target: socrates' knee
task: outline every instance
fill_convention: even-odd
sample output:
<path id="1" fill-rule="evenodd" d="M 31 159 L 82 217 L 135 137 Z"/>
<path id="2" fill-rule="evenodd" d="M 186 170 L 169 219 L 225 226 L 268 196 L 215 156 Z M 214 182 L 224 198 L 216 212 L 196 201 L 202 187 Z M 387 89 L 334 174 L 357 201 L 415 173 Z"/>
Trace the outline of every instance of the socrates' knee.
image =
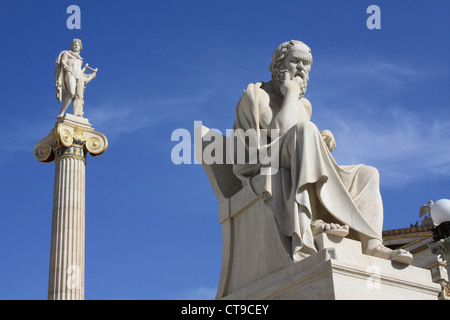
<path id="1" fill-rule="evenodd" d="M 301 142 L 311 139 L 318 134 L 318 130 L 314 123 L 313 123 L 309 121 L 304 121 L 306 122 L 300 122 L 294 125 L 286 132 L 285 137 L 285 141 L 290 144 L 290 143 L 294 143 L 295 145 L 298 141 Z"/>
<path id="2" fill-rule="evenodd" d="M 300 133 L 304 133 L 312 131 L 317 133 L 318 129 L 314 123 L 309 121 L 302 121 L 304 122 L 300 122 L 295 125 L 294 125 L 293 129 L 297 131 L 296 132 Z"/>
<path id="3" fill-rule="evenodd" d="M 363 165 L 360 169 L 360 173 L 365 177 L 367 177 L 367 179 L 375 180 L 378 182 L 380 178 L 379 172 L 376 168 L 371 166 Z"/>

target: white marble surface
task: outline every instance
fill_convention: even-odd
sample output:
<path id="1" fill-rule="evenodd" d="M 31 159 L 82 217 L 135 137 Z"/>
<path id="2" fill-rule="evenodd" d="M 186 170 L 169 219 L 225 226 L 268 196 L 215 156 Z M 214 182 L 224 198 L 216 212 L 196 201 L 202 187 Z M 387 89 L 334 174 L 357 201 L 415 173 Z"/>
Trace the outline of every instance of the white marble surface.
<path id="1" fill-rule="evenodd" d="M 73 103 L 73 115 L 81 117 L 83 116 L 84 96 L 84 92 L 87 84 L 96 77 L 97 69 L 92 69 L 86 64 L 83 68 L 83 59 L 80 55 L 82 48 L 82 43 L 80 39 L 74 39 L 70 47 L 70 50 L 65 50 L 60 53 L 56 61 L 55 78 L 56 95 L 57 99 L 62 105 L 58 118 L 62 118 L 72 101 Z M 86 74 L 84 70 L 89 69 L 93 72 L 92 73 Z"/>
<path id="2" fill-rule="evenodd" d="M 48 300 L 84 300 L 85 249 L 85 175 L 86 157 L 88 153 L 95 157 L 104 153 L 108 146 L 108 141 L 104 135 L 93 130 L 89 120 L 79 116 L 64 114 L 56 123 L 50 134 L 38 143 L 35 149 L 35 157 L 42 162 L 55 162 L 55 172 L 51 240 L 48 296 Z"/>
<path id="3" fill-rule="evenodd" d="M 331 130 L 320 130 L 312 121 L 312 104 L 305 97 L 313 60 L 310 47 L 300 41 L 293 40 L 282 43 L 275 49 L 269 69 L 272 73 L 272 81 L 253 83 L 248 85 L 236 107 L 236 117 L 233 129 L 256 132 L 257 150 L 268 149 L 272 155 L 278 155 L 276 164 L 280 167 L 274 168 L 272 177 L 263 188 L 268 197 L 266 203 L 272 211 L 281 230 L 292 242 L 292 258 L 299 261 L 303 256 L 316 251 L 313 238 L 318 228 L 310 228 L 321 220 L 325 225 L 323 230 L 349 228 L 349 237 L 361 242 L 364 253 L 385 259 L 398 261 L 408 264 L 412 262 L 412 255 L 403 249 L 392 250 L 382 245 L 383 207 L 379 184 L 379 174 L 377 169 L 363 164 L 351 165 L 340 165 L 336 163 L 331 153 L 337 145 Z M 263 170 L 273 165 L 260 162 L 249 162 L 233 164 L 233 171 L 244 183 L 253 177 L 264 174 Z M 246 140 L 241 142 L 249 152 L 255 148 Z M 266 129 L 271 141 L 264 145 L 263 133 Z"/>

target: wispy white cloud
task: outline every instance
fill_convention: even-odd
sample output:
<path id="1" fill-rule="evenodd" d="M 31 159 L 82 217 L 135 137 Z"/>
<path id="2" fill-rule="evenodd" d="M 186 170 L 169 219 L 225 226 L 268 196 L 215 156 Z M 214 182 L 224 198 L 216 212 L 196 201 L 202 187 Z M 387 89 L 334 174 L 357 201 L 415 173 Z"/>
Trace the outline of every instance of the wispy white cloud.
<path id="1" fill-rule="evenodd" d="M 420 179 L 426 180 L 450 175 L 450 144 L 443 143 L 445 137 L 450 135 L 450 119 L 442 120 L 435 118 L 425 122 L 418 114 L 408 113 L 401 109 L 392 109 L 387 112 L 391 116 L 389 121 L 378 118 L 362 118 L 354 116 L 348 116 L 344 117 L 336 115 L 335 127 L 334 131 L 338 146 L 335 151 L 335 157 L 342 164 L 366 163 L 377 167 L 382 175 L 382 182 L 388 185 L 396 185 Z"/>
<path id="2" fill-rule="evenodd" d="M 127 100 L 105 102 L 89 112 L 89 117 L 92 123 L 99 127 L 108 128 L 108 134 L 111 136 L 116 136 L 123 133 L 132 133 L 138 130 L 149 127 L 159 125 L 188 117 L 201 107 L 215 92 L 216 88 L 212 88 L 187 96 L 178 96 L 175 91 L 174 96 L 163 99 L 159 98 L 146 97 L 142 97 L 133 101 Z"/>
<path id="3" fill-rule="evenodd" d="M 370 79 L 370 85 L 390 90 L 386 95 L 395 96 L 396 90 L 408 85 L 412 81 L 420 81 L 435 73 L 431 68 L 425 73 L 413 63 L 360 58 L 347 64 L 336 63 L 340 59 L 324 61 L 317 65 L 319 70 L 313 70 L 312 79 L 313 91 L 307 94 L 313 105 L 313 121 L 322 129 L 332 129 L 337 141 L 337 149 L 333 152 L 339 164 L 350 164 L 363 163 L 375 166 L 380 170 L 382 183 L 386 185 L 397 185 L 407 183 L 414 180 L 440 178 L 450 176 L 450 148 L 444 138 L 450 136 L 450 114 L 438 115 L 429 114 L 425 120 L 421 112 L 412 110 L 408 103 L 385 106 L 381 106 L 379 101 L 367 99 L 367 91 L 354 89 L 362 85 L 365 79 Z M 120 100 L 108 101 L 87 111 L 90 120 L 97 128 L 108 128 L 108 138 L 124 133 L 133 133 L 138 130 L 185 118 L 195 118 L 191 115 L 199 111 L 205 103 L 213 99 L 218 100 L 223 88 L 221 82 L 217 81 L 202 89 L 186 95 L 177 92 L 166 98 L 158 98 L 141 96 L 131 100 Z M 1 162 L 15 152 L 24 151 L 32 151 L 37 142 L 36 137 L 37 132 L 43 139 L 52 127 L 47 123 L 17 119 L 17 121 L 8 121 L 9 125 L 4 126 L 2 132 L 4 139 L 0 142 Z M 202 77 L 216 80 L 217 74 L 205 73 Z M 226 105 L 226 112 L 233 112 L 234 106 Z M 335 79 L 346 79 L 339 82 Z"/>
<path id="4" fill-rule="evenodd" d="M 429 70 L 423 70 L 414 65 L 405 64 L 404 62 L 389 62 L 381 60 L 368 61 L 360 60 L 358 61 L 352 61 L 351 63 L 343 65 L 338 65 L 334 64 L 332 68 L 327 62 L 324 66 L 329 70 L 327 73 L 346 74 L 351 77 L 371 79 L 373 81 L 378 81 L 387 85 L 400 85 L 406 82 L 415 81 L 419 81 L 428 76 L 434 74 Z"/>
<path id="5" fill-rule="evenodd" d="M 185 300 L 214 300 L 216 295 L 217 289 L 218 288 L 199 287 L 197 287 L 190 290 L 189 290 L 183 295 L 182 299 Z"/>
<path id="6" fill-rule="evenodd" d="M 172 96 L 164 99 L 148 97 L 143 96 L 132 100 L 114 100 L 106 101 L 102 104 L 85 110 L 86 116 L 96 129 L 107 130 L 108 138 L 112 138 L 121 134 L 126 133 L 131 134 L 141 129 L 164 124 L 169 124 L 173 121 L 190 117 L 189 115 L 197 111 L 215 92 L 216 88 L 212 87 L 189 96 L 181 96 L 176 93 Z M 33 152 L 34 148 L 39 141 L 48 135 L 56 122 L 56 115 L 54 120 L 48 120 L 24 118 L 8 119 L 4 126 L 0 129 L 0 133 L 3 137 L 0 143 L 0 164 L 4 163 L 9 159 L 17 152 Z"/>
<path id="7" fill-rule="evenodd" d="M 378 62 L 360 60 L 347 66 L 338 66 L 329 72 L 331 78 L 341 77 L 346 82 L 336 82 L 334 86 L 320 83 L 310 98 L 313 104 L 313 122 L 332 130 L 337 140 L 337 148 L 333 153 L 339 164 L 352 164 L 363 163 L 377 167 L 381 175 L 381 183 L 387 186 L 400 186 L 412 181 L 438 179 L 450 176 L 450 144 L 445 142 L 445 137 L 450 136 L 450 113 L 444 111 L 440 114 L 427 113 L 420 101 L 412 101 L 405 97 L 403 102 L 396 91 L 407 86 L 413 81 L 423 81 L 425 77 L 431 77 L 435 71 L 424 73 L 413 65 L 392 61 L 388 63 L 384 61 Z M 379 98 L 372 96 L 368 98 L 366 90 L 356 90 L 367 77 L 371 81 L 367 82 L 374 87 L 381 88 L 385 94 Z M 389 96 L 395 98 L 395 102 L 389 103 Z"/>
<path id="8" fill-rule="evenodd" d="M 2 138 L 0 142 L 0 166 L 13 158 L 15 153 L 20 152 L 25 152 L 32 153 L 37 143 L 48 135 L 53 127 L 54 123 L 51 121 L 41 122 L 34 119 L 19 118 L 15 119 L 8 119 L 0 130 L 0 134 Z M 56 123 L 56 116 L 54 119 Z"/>
<path id="9" fill-rule="evenodd" d="M 412 84 L 419 84 L 424 82 L 435 76 L 440 76 L 443 71 L 441 66 L 436 66 L 430 62 L 427 64 L 413 60 L 408 61 L 371 57 L 334 57 L 323 57 L 319 63 L 313 65 L 311 84 L 313 88 L 313 96 L 318 98 L 323 97 L 337 97 L 342 98 L 343 96 L 360 95 L 370 96 L 370 92 L 381 92 L 383 96 L 397 95 L 399 89 L 406 88 Z"/>

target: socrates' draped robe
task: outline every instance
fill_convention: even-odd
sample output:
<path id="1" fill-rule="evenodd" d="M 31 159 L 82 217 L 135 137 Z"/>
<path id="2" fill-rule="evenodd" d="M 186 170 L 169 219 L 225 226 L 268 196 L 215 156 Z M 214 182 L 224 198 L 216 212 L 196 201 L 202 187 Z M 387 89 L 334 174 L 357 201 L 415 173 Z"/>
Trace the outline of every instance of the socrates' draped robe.
<path id="1" fill-rule="evenodd" d="M 282 233 L 292 238 L 292 255 L 295 260 L 301 258 L 303 253 L 308 254 L 316 252 L 310 223 L 316 219 L 350 225 L 350 236 L 359 239 L 365 237 L 381 239 L 383 212 L 382 200 L 379 190 L 379 174 L 375 168 L 363 165 L 339 166 L 334 160 L 317 127 L 310 121 L 300 121 L 277 140 L 273 139 L 266 145 L 261 145 L 261 132 L 258 101 L 261 94 L 267 94 L 261 87 L 262 83 L 248 85 L 236 108 L 236 120 L 233 129 L 254 130 L 258 138 L 258 150 L 268 147 L 273 156 L 279 156 L 279 168 L 267 176 L 266 182 L 262 189 L 266 197 L 266 204 L 272 209 Z M 252 183 L 251 177 L 261 174 L 261 168 L 269 166 L 259 162 L 255 164 L 243 163 L 233 165 L 233 172 L 245 183 Z"/>

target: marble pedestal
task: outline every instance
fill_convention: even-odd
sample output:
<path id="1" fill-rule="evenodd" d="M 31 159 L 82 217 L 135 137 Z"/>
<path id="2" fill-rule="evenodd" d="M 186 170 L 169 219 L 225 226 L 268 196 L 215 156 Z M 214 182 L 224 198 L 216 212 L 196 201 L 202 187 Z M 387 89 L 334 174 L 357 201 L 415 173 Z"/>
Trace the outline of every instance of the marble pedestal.
<path id="1" fill-rule="evenodd" d="M 317 252 L 299 261 L 294 261 L 292 257 L 291 240 L 282 233 L 272 212 L 265 203 L 264 185 L 271 176 L 256 175 L 244 183 L 234 176 L 232 165 L 226 161 L 209 164 L 204 157 L 204 150 L 213 141 L 224 147 L 223 155 L 227 154 L 225 148 L 229 144 L 228 137 L 202 126 L 195 129 L 196 158 L 203 166 L 219 204 L 219 222 L 222 226 L 222 265 L 216 299 L 324 299 L 331 300 L 378 299 L 437 300 L 441 285 L 433 283 L 430 271 L 425 269 L 393 263 L 388 260 L 377 258 L 363 254 L 360 242 L 345 238 L 338 238 L 324 234 L 317 235 L 314 240 Z"/>
<path id="2" fill-rule="evenodd" d="M 354 240 L 338 238 L 322 234 L 315 237 L 319 252 L 270 274 L 223 297 L 220 299 L 245 299 L 258 300 L 262 299 L 299 300 L 436 300 L 441 290 L 439 285 L 432 282 L 431 275 L 428 270 L 411 266 L 407 266 L 362 254 L 360 243 Z"/>
<path id="3" fill-rule="evenodd" d="M 48 297 L 49 300 L 84 300 L 85 234 L 85 174 L 86 156 L 88 152 L 93 156 L 97 156 L 103 153 L 107 147 L 107 138 L 102 134 L 94 131 L 88 119 L 67 114 L 57 122 L 49 135 L 38 143 L 34 152 L 36 158 L 42 162 L 55 162 L 55 172 L 53 206 Z"/>

